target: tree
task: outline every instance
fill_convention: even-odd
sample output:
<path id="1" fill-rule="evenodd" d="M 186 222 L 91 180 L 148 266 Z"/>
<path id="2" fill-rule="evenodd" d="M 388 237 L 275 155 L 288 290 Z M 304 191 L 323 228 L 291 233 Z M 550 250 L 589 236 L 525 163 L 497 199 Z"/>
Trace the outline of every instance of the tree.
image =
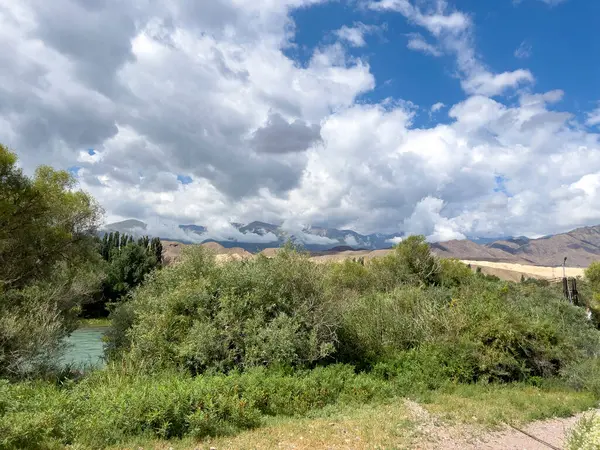
<path id="1" fill-rule="evenodd" d="M 99 287 L 102 275 L 98 265 L 100 261 L 95 235 L 103 211 L 92 197 L 76 188 L 76 181 L 68 172 L 55 170 L 47 166 L 39 167 L 32 178 L 27 177 L 17 166 L 17 156 L 0 144 L 0 375 L 17 374 L 48 362 L 64 337 L 72 330 L 80 307 Z"/>
<path id="2" fill-rule="evenodd" d="M 134 243 L 129 243 L 116 254 L 111 261 L 106 282 L 107 287 L 106 292 L 108 298 L 112 300 L 117 300 L 137 286 L 141 284 L 145 276 L 153 270 L 157 265 L 156 257 L 148 249 Z"/>
<path id="3" fill-rule="evenodd" d="M 585 276 L 586 280 L 590 283 L 592 287 L 595 292 L 600 292 L 600 262 L 596 261 L 591 264 L 585 271 Z"/>
<path id="4" fill-rule="evenodd" d="M 160 240 L 160 238 L 153 238 L 150 245 L 151 251 L 155 258 L 157 265 L 160 266 L 162 265 L 163 258 L 162 254 L 163 250 L 162 244 Z"/>

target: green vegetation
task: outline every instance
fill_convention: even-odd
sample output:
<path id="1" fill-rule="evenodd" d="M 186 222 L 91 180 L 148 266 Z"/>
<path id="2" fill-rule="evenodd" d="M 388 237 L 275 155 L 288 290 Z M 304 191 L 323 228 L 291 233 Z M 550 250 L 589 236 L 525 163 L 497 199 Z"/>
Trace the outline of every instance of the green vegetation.
<path id="1" fill-rule="evenodd" d="M 56 171 L 49 167 L 40 167 L 33 178 L 27 178 L 16 165 L 16 156 L 0 145 L 0 376 L 19 377 L 52 369 L 55 353 L 60 350 L 62 339 L 75 328 L 82 304 L 91 299 L 102 281 L 102 274 L 94 269 L 100 258 L 96 251 L 93 236 L 101 216 L 101 209 L 92 198 L 83 192 L 74 190 L 75 180 L 66 172 Z"/>
<path id="2" fill-rule="evenodd" d="M 583 417 L 572 431 L 567 442 L 567 450 L 597 450 L 600 446 L 600 418 L 596 415 L 590 415 Z"/>
<path id="3" fill-rule="evenodd" d="M 138 286 L 144 281 L 145 277 L 153 271 L 162 267 L 162 245 L 159 238 L 150 239 L 146 236 L 135 240 L 134 236 L 113 232 L 104 234 L 103 240 L 99 241 L 98 249 L 104 261 L 104 269 L 105 275 L 101 290 L 98 294 L 96 301 L 86 304 L 81 315 L 87 318 L 107 318 L 110 308 L 125 298 Z"/>
<path id="4" fill-rule="evenodd" d="M 526 280 L 514 284 L 473 272 L 459 261 L 437 259 L 421 236 L 407 238 L 386 257 L 366 263 L 362 260 L 320 265 L 290 246 L 274 256 L 218 264 L 214 254 L 201 247 L 188 248 L 179 264 L 161 268 L 161 245 L 159 240 L 111 234 L 94 237 L 101 210 L 87 194 L 75 190 L 74 180 L 65 173 L 42 167 L 32 180 L 16 169 L 16 156 L 1 147 L 0 193 L 0 372 L 0 448 L 102 448 L 138 440 L 198 439 L 234 434 L 294 417 L 318 417 L 328 412 L 365 418 L 355 411 L 368 403 L 385 417 L 406 397 L 420 401 L 426 408 L 452 421 L 472 420 L 491 425 L 504 421 L 525 421 L 587 409 L 600 399 L 600 334 L 583 309 L 567 303 L 558 286 Z M 101 316 L 107 305 L 111 310 L 109 331 L 106 337 L 107 367 L 84 375 L 52 366 L 65 338 L 77 325 L 78 315 Z M 597 288 L 592 269 L 589 275 L 590 292 Z M 375 439 L 383 445 L 396 445 L 396 440 Z"/>

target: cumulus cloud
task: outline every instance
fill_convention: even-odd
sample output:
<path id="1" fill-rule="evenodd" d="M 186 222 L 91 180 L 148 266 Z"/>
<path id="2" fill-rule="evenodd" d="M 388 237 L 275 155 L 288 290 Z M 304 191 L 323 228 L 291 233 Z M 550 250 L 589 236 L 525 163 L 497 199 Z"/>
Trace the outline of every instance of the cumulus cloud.
<path id="1" fill-rule="evenodd" d="M 151 231 L 189 234 L 175 226 L 184 222 L 206 225 L 213 240 L 234 238 L 275 243 L 275 235 L 243 236 L 231 223 L 257 220 L 279 223 L 306 243 L 336 244 L 333 240 L 305 232 L 312 223 L 359 231 L 423 233 L 432 241 L 476 235 L 546 234 L 600 221 L 600 146 L 598 134 L 559 106 L 563 91 L 533 92 L 534 75 L 524 69 L 491 71 L 475 52 L 473 17 L 438 1 L 435 9 L 422 9 L 423 2 L 388 0 L 370 3 L 372 9 L 397 12 L 426 35 L 438 51 L 454 57 L 466 98 L 448 107 L 449 123 L 415 127 L 415 106 L 398 98 L 371 102 L 364 96 L 377 86 L 367 60 L 351 56 L 343 43 L 317 46 L 302 63 L 291 58 L 287 51 L 294 43 L 293 9 L 317 4 L 318 0 L 231 0 L 115 3 L 60 0 L 49 6 L 40 0 L 0 1 L 0 43 L 7 50 L 0 55 L 3 82 L 0 86 L 0 132 L 6 144 L 17 150 L 27 172 L 42 162 L 65 168 L 77 166 L 80 185 L 97 197 L 107 210 L 107 222 L 133 217 L 146 221 Z M 590 112 L 586 125 L 600 125 L 600 112 Z M 507 103 L 498 94 L 517 88 L 516 95 Z M 505 191 L 497 191 L 497 177 L 503 177 Z M 190 176 L 191 183 L 180 184 L 177 175 Z M 433 113 L 446 106 L 439 103 L 430 108 Z"/>
<path id="2" fill-rule="evenodd" d="M 334 33 L 340 40 L 348 42 L 352 47 L 362 47 L 366 46 L 365 36 L 376 32 L 381 28 L 374 25 L 367 25 L 361 22 L 357 22 L 351 27 L 344 25 L 339 29 L 334 31 Z"/>
<path id="3" fill-rule="evenodd" d="M 407 46 L 409 49 L 422 52 L 434 56 L 441 56 L 442 52 L 438 48 L 431 44 L 426 41 L 423 36 L 417 33 L 410 33 L 409 36 L 409 40 Z"/>
<path id="4" fill-rule="evenodd" d="M 257 152 L 274 153 L 292 153 L 305 151 L 314 143 L 320 140 L 320 125 L 308 125 L 304 122 L 298 119 L 289 124 L 280 114 L 274 114 L 268 117 L 267 123 L 262 127 L 256 130 L 252 139 L 253 146 Z"/>
<path id="5" fill-rule="evenodd" d="M 446 107 L 446 105 L 445 104 L 441 102 L 437 102 L 430 108 L 430 112 L 433 113 L 439 112 L 442 109 Z"/>
<path id="6" fill-rule="evenodd" d="M 492 95 L 498 95 L 510 88 L 514 88 L 534 81 L 534 77 L 528 70 L 522 69 L 495 74 L 490 71 L 479 59 L 476 55 L 473 39 L 473 23 L 469 15 L 459 11 L 452 11 L 446 0 L 437 0 L 435 9 L 423 11 L 408 0 L 378 0 L 369 3 L 370 9 L 378 11 L 395 11 L 405 16 L 408 20 L 430 32 L 438 41 L 439 45 L 435 46 L 429 44 L 422 38 L 416 37 L 412 43 L 414 49 L 426 52 L 434 56 L 440 56 L 443 51 L 456 56 L 458 68 L 461 75 L 461 84 L 466 93 L 471 94 Z"/>
<path id="7" fill-rule="evenodd" d="M 600 105 L 599 107 L 592 111 L 588 113 L 587 112 L 587 117 L 586 124 L 589 126 L 596 126 L 600 125 Z"/>

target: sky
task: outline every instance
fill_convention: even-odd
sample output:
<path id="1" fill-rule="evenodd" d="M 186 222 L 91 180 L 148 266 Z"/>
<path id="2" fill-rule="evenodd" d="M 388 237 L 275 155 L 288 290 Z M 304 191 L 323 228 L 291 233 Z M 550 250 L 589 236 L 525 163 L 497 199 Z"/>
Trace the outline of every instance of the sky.
<path id="1" fill-rule="evenodd" d="M 432 241 L 481 236 L 540 236 L 600 223 L 600 39 L 596 36 L 600 2 L 589 0 L 193 0 L 53 0 L 0 0 L 0 141 L 16 151 L 27 174 L 43 163 L 68 171 L 104 206 L 106 222 L 135 218 L 155 227 L 176 228 L 176 224 L 199 224 L 221 234 L 234 233 L 230 224 L 260 220 L 298 231 L 309 225 L 351 229 L 360 232 L 424 234 Z"/>

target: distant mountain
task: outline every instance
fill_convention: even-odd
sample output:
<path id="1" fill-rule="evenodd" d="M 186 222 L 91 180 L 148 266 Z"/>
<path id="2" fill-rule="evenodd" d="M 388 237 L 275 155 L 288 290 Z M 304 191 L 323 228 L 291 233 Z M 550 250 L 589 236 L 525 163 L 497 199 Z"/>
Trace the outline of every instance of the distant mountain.
<path id="1" fill-rule="evenodd" d="M 571 267 L 586 267 L 592 262 L 600 259 L 600 226 L 579 228 L 570 232 L 547 236 L 537 239 L 530 239 L 526 237 L 482 238 L 476 238 L 435 243 L 431 245 L 433 251 L 440 256 L 466 260 L 517 263 L 532 265 L 551 266 L 558 266 L 562 264 L 564 257 L 567 257 L 567 265 Z M 333 228 L 315 227 L 306 228 L 298 232 L 289 232 L 276 225 L 258 221 L 247 224 L 232 223 L 234 233 L 230 236 L 214 236 L 207 227 L 196 225 L 180 225 L 176 230 L 163 232 L 160 239 L 184 243 L 218 243 L 227 249 L 238 248 L 255 253 L 268 248 L 280 247 L 289 239 L 312 252 L 323 252 L 332 253 L 353 250 L 377 250 L 390 248 L 402 234 L 377 234 L 363 235 L 351 230 L 342 230 Z M 117 231 L 137 235 L 148 234 L 148 225 L 136 219 L 105 225 L 103 232 Z"/>
<path id="2" fill-rule="evenodd" d="M 600 226 L 578 228 L 570 232 L 547 236 L 537 239 L 531 239 L 524 237 L 510 238 L 499 240 L 482 245 L 469 241 L 454 241 L 432 244 L 433 251 L 441 256 L 452 257 L 467 260 L 480 260 L 528 264 L 546 266 L 560 266 L 567 256 L 567 266 L 574 267 L 587 267 L 591 262 L 600 260 Z"/>
<path id="3" fill-rule="evenodd" d="M 200 243 L 215 242 L 227 248 L 239 247 L 252 252 L 257 252 L 267 248 L 279 247 L 289 240 L 311 251 L 322 251 L 337 247 L 356 249 L 377 249 L 390 248 L 393 244 L 393 239 L 401 237 L 402 233 L 363 235 L 351 230 L 343 230 L 332 228 L 314 227 L 306 228 L 298 232 L 290 232 L 277 225 L 258 221 L 247 224 L 232 223 L 234 233 L 229 236 L 213 235 L 207 227 L 198 225 L 179 225 L 178 230 L 165 231 L 161 232 L 159 238 L 166 240 L 187 243 Z M 148 226 L 143 222 L 136 220 L 126 220 L 126 221 L 109 224 L 104 227 L 103 231 L 117 231 L 137 235 L 148 233 Z"/>

